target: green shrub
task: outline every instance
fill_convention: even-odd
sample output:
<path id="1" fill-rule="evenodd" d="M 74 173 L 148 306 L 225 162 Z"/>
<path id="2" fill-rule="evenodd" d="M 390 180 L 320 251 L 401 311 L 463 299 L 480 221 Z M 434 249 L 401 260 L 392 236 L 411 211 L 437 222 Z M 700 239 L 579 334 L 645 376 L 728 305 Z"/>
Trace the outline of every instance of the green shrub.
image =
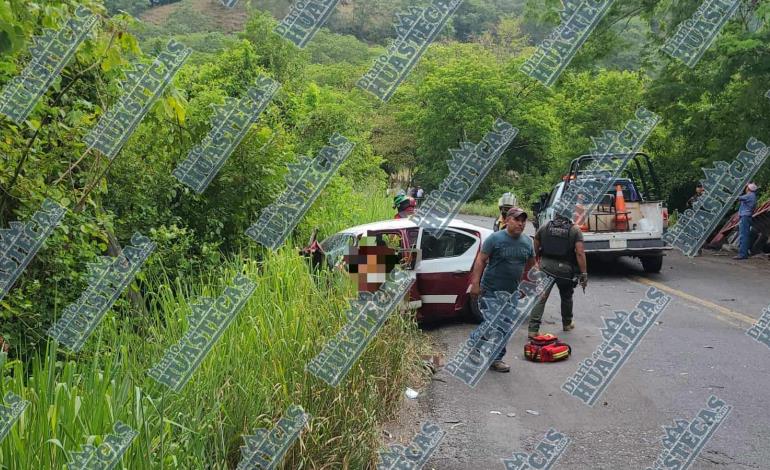
<path id="1" fill-rule="evenodd" d="M 140 432 L 121 461 L 124 467 L 134 469 L 175 468 L 232 468 L 238 463 L 243 434 L 252 434 L 257 427 L 272 427 L 289 404 L 300 404 L 314 419 L 284 461 L 284 468 L 366 467 L 373 462 L 380 440 L 378 424 L 395 410 L 403 389 L 418 360 L 420 334 L 409 314 L 394 313 L 340 386 L 333 389 L 304 371 L 305 365 L 342 326 L 352 285 L 342 273 L 325 271 L 312 276 L 305 261 L 287 248 L 268 254 L 260 265 L 249 252 L 193 280 L 171 282 L 162 275 L 147 280 L 154 287 L 147 295 L 151 315 L 142 320 L 108 314 L 81 354 L 58 357 L 50 348 L 25 367 L 17 360 L 3 364 L 2 394 L 10 390 L 32 403 L 0 446 L 0 459 L 9 470 L 60 469 L 67 460 L 66 453 L 79 450 L 86 442 L 98 446 L 118 419 Z M 255 292 L 179 395 L 169 391 L 144 374 L 188 328 L 189 303 L 202 295 L 216 298 L 236 273 L 243 273 L 258 285 Z"/>

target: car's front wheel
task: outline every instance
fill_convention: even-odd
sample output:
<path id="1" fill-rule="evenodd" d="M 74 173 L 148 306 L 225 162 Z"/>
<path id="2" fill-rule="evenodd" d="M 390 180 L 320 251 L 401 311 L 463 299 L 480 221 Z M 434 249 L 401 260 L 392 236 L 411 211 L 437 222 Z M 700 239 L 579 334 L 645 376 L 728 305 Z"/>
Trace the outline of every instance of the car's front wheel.
<path id="1" fill-rule="evenodd" d="M 479 324 L 483 321 L 483 317 L 481 311 L 479 307 L 478 297 L 468 295 L 466 301 L 465 306 L 463 310 L 463 320 L 475 324 Z"/>

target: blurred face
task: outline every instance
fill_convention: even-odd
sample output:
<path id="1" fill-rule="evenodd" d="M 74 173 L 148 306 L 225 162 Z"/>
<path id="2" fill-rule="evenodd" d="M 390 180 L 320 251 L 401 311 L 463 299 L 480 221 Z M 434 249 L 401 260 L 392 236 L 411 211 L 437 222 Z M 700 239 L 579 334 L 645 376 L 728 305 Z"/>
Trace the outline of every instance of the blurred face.
<path id="1" fill-rule="evenodd" d="M 515 237 L 519 236 L 523 232 L 526 225 L 526 217 L 522 215 L 516 218 L 510 216 L 506 218 L 506 222 L 507 230 L 509 234 Z"/>
<path id="2" fill-rule="evenodd" d="M 696 188 L 696 192 L 697 194 L 701 194 L 706 190 L 702 187 L 698 187 Z"/>

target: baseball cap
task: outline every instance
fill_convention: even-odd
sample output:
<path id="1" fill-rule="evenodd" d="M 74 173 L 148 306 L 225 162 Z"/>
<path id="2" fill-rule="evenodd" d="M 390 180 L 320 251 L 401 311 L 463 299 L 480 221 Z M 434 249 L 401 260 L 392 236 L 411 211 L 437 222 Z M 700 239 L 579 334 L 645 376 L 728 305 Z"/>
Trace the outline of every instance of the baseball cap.
<path id="1" fill-rule="evenodd" d="M 506 212 L 506 217 L 509 217 L 518 218 L 523 215 L 525 219 L 528 217 L 526 212 L 522 209 L 518 207 L 514 207 L 510 209 Z"/>

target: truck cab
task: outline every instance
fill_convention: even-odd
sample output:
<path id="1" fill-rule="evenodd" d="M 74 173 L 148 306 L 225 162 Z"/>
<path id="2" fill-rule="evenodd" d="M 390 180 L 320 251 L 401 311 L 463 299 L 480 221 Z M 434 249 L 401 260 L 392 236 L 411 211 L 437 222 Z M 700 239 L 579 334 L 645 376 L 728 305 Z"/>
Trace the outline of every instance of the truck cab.
<path id="1" fill-rule="evenodd" d="M 586 254 L 598 254 L 605 258 L 618 258 L 622 256 L 629 256 L 639 258 L 645 271 L 651 273 L 661 272 L 664 251 L 672 249 L 664 243 L 662 237 L 667 229 L 668 213 L 664 202 L 659 199 L 657 180 L 651 161 L 646 154 L 637 153 L 629 161 L 620 177 L 615 179 L 610 188 L 595 207 L 589 208 L 579 224 L 584 234 L 584 245 Z M 562 196 L 572 182 L 584 175 L 580 169 L 586 164 L 596 159 L 588 154 L 572 161 L 570 172 L 548 193 L 541 194 L 540 199 L 532 208 L 535 218 L 536 228 L 554 218 L 554 205 Z M 618 209 L 624 205 L 623 211 Z"/>

